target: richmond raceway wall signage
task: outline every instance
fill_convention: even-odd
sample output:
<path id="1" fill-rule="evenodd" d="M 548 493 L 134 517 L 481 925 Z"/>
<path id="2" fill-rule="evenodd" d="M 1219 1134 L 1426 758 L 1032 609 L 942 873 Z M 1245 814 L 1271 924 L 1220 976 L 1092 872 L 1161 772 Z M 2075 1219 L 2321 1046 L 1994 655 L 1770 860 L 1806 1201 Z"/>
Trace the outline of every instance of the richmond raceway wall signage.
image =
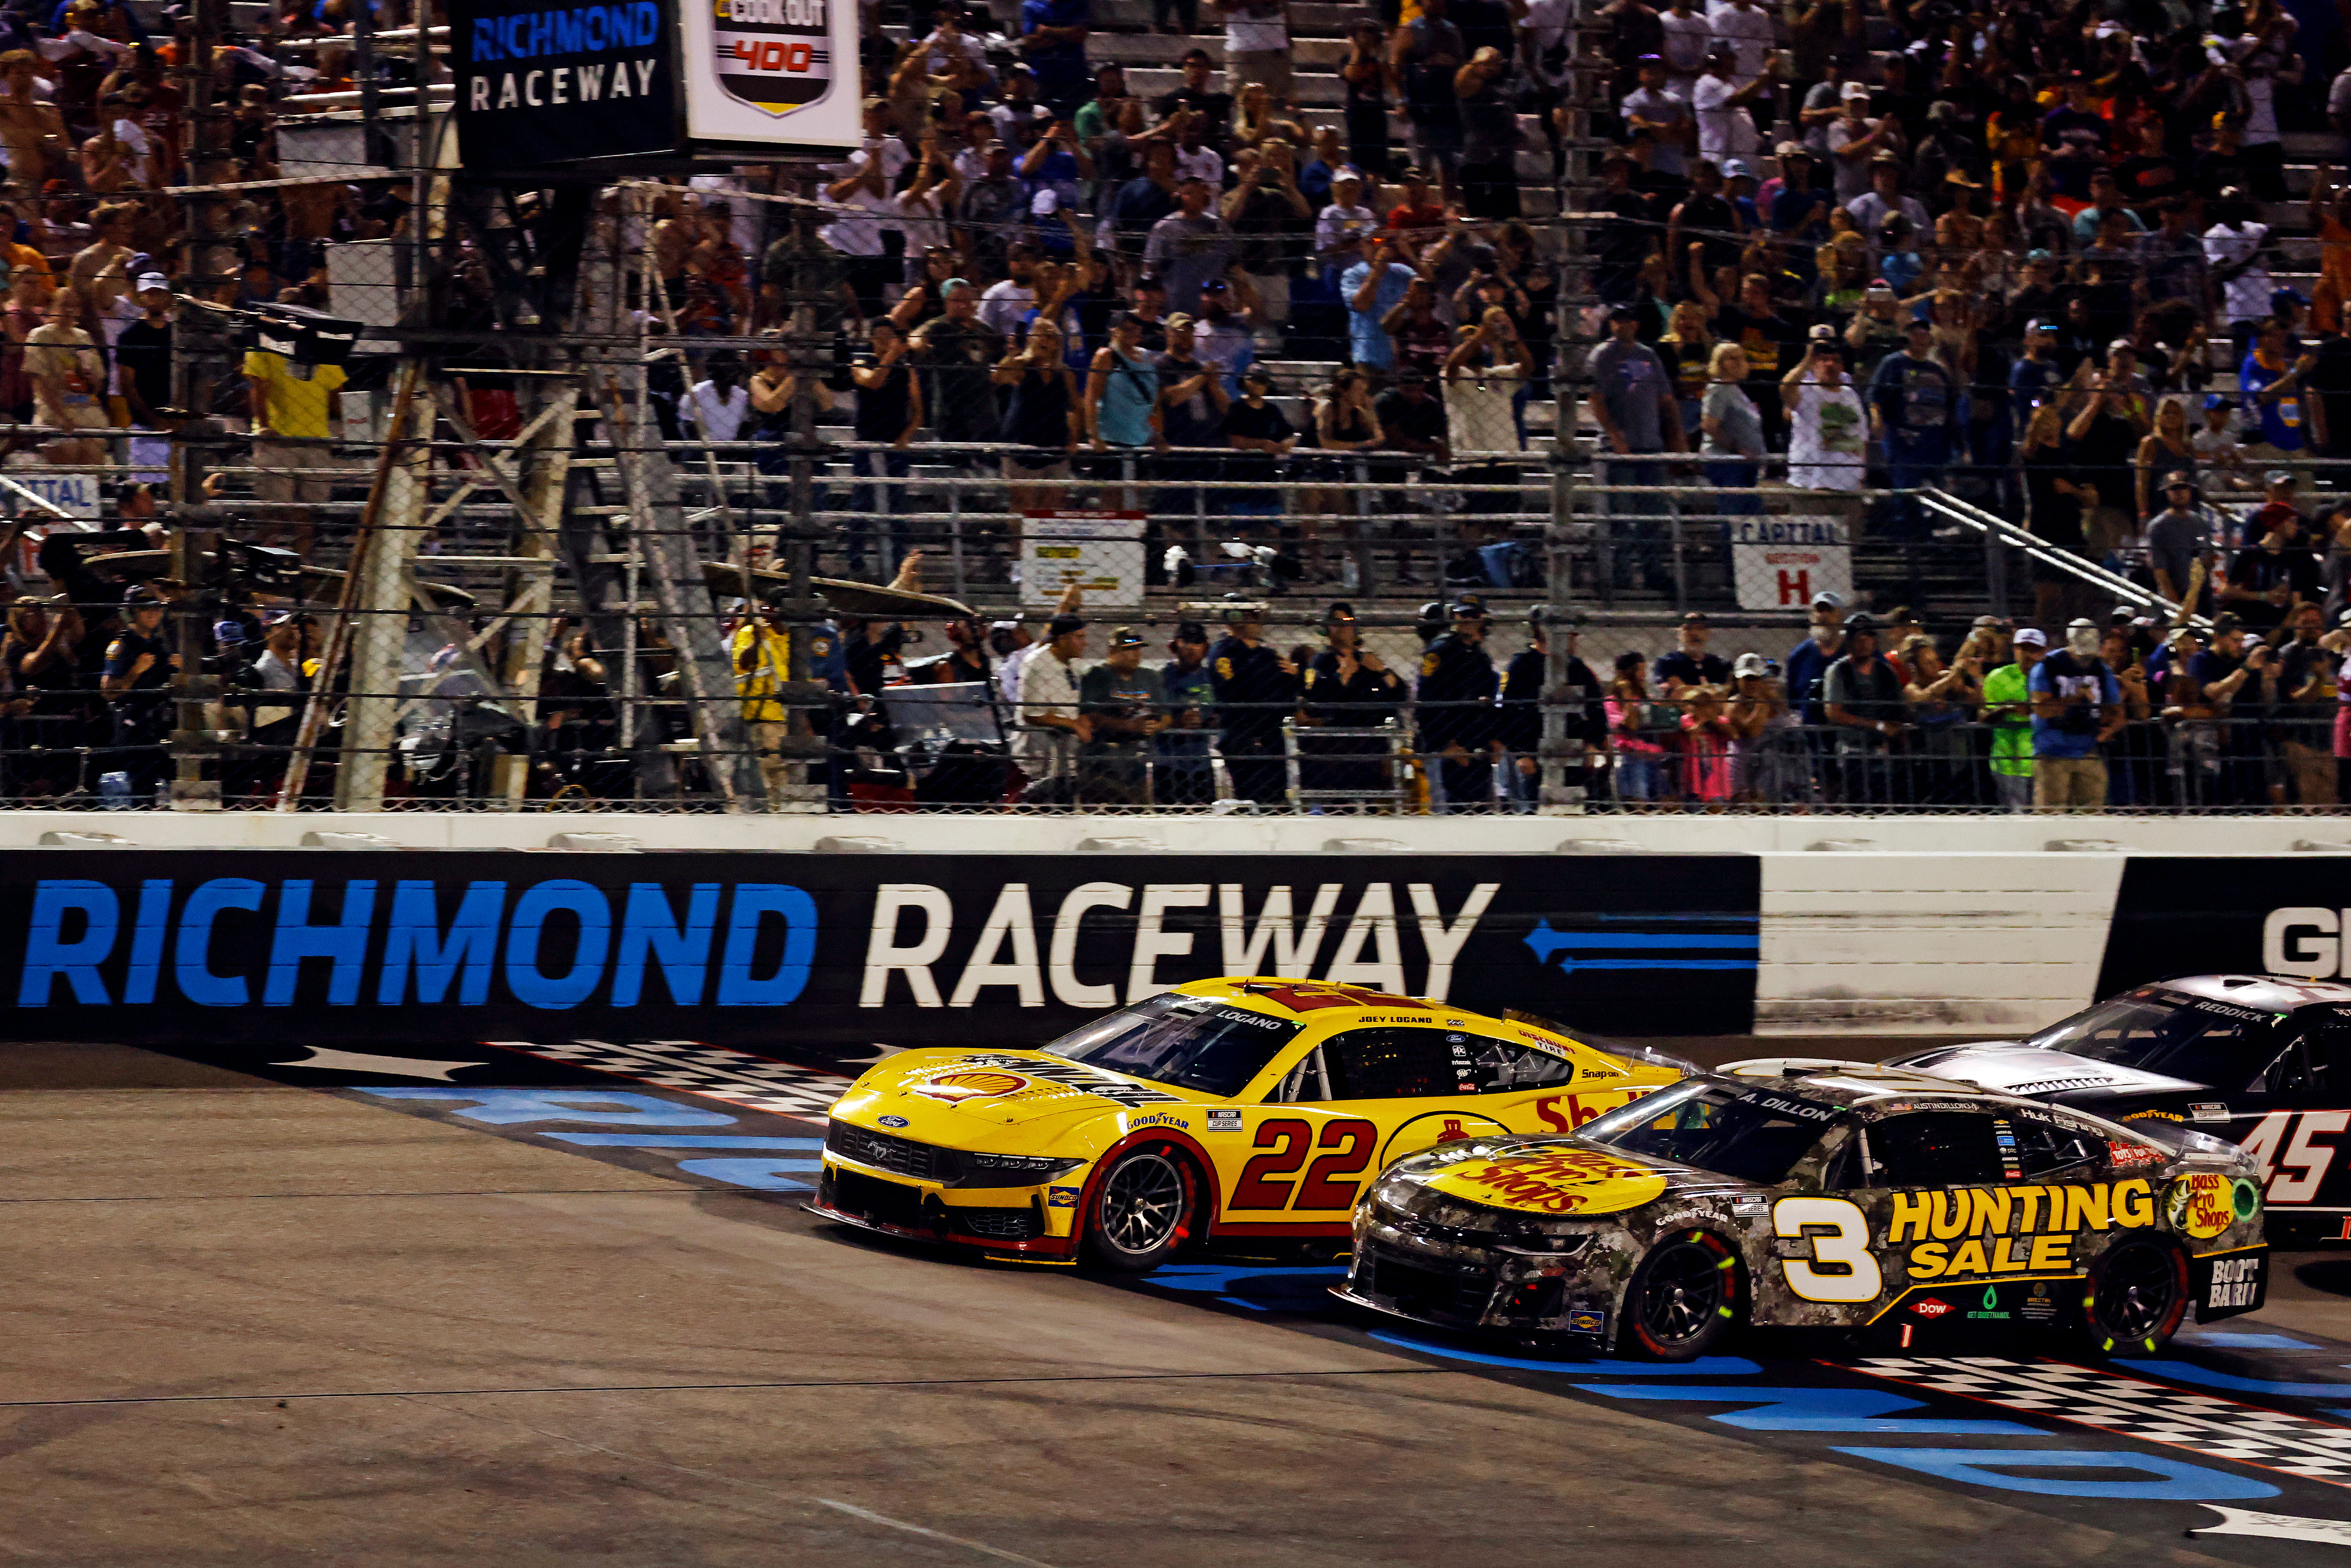
<path id="1" fill-rule="evenodd" d="M 566 4 L 559 0 L 455 0 L 450 12 L 461 158 L 475 171 L 525 169 L 575 161 L 674 151 L 680 140 L 674 0 L 612 0 L 606 4 Z"/>
<path id="2" fill-rule="evenodd" d="M 2351 975 L 2351 861 L 2340 856 L 2303 854 L 2292 857 L 2131 857 L 2125 864 L 2096 991 L 2103 998 L 2144 983 L 2178 976 L 2235 972 L 2329 979 Z"/>
<path id="3" fill-rule="evenodd" d="M 0 853 L 0 995 L 8 1039 L 433 1044 L 504 1038 L 687 1039 L 758 1049 L 763 1043 L 1019 1044 L 1046 1040 L 1095 1014 L 1191 979 L 1231 973 L 1282 974 L 1543 1015 L 1604 1034 L 1743 1033 L 1752 1028 L 1760 862 L 1750 857 L 1639 857 L 1637 876 L 1613 858 L 1000 855 L 925 857 L 688 852 L 589 857 L 522 852 L 49 852 Z"/>

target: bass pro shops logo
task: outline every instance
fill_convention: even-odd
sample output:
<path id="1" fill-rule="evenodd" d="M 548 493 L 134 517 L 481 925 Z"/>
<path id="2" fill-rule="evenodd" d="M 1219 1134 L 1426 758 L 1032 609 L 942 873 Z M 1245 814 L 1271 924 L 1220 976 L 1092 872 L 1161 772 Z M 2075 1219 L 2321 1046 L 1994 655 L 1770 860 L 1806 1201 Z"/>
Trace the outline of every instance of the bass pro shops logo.
<path id="1" fill-rule="evenodd" d="M 834 75 L 828 7 L 834 0 L 705 0 L 714 8 L 714 72 L 718 82 L 734 99 L 778 117 L 820 99 L 831 90 Z"/>

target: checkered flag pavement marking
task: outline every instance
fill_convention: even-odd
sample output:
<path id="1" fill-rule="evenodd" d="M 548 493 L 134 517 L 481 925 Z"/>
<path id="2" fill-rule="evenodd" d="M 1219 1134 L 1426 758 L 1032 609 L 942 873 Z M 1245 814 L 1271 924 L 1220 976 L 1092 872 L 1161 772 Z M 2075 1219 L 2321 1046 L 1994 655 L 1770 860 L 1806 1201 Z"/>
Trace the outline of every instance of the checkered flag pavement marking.
<path id="1" fill-rule="evenodd" d="M 495 1040 L 483 1043 L 557 1062 L 610 1073 L 653 1086 L 673 1089 L 737 1107 L 821 1123 L 851 1081 L 846 1075 L 777 1061 L 737 1051 L 685 1040 L 538 1042 Z"/>
<path id="2" fill-rule="evenodd" d="M 2256 1406 L 2096 1369 L 2056 1363 L 1963 1358 L 1865 1358 L 1855 1368 L 1876 1377 L 2037 1414 L 2126 1437 L 2343 1486 L 2351 1486 L 2351 1427 Z"/>

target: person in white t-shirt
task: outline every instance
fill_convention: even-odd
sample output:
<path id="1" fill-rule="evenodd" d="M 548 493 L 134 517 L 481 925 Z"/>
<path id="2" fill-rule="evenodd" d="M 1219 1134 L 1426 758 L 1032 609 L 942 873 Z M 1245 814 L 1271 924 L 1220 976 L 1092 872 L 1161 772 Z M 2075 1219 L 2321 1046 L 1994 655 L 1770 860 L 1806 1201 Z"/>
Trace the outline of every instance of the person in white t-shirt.
<path id="1" fill-rule="evenodd" d="M 2222 191 L 2216 207 L 2220 218 L 2202 236 L 2203 248 L 2214 279 L 2220 285 L 2223 318 L 2232 326 L 2256 321 L 2269 315 L 2273 279 L 2264 263 L 2272 248 L 2269 227 L 2251 217 L 2251 205 L 2241 189 L 2233 186 Z"/>
<path id="2" fill-rule="evenodd" d="M 1782 397 L 1791 421 L 1787 476 L 1792 488 L 1855 493 L 1864 487 L 1868 420 L 1862 400 L 1844 369 L 1844 350 L 1833 326 L 1823 323 L 1812 329 L 1806 358 L 1782 380 Z"/>
<path id="3" fill-rule="evenodd" d="M 1667 67 L 1667 90 L 1686 99 L 1690 99 L 1715 37 L 1708 17 L 1695 5 L 1694 0 L 1674 0 L 1671 6 L 1657 16 L 1664 37 L 1660 52 Z"/>
<path id="4" fill-rule="evenodd" d="M 1036 306 L 1035 269 L 1040 252 L 1033 243 L 1017 240 L 1006 247 L 1008 277 L 984 289 L 977 310 L 980 320 L 1016 345 L 1022 340 L 1022 321 Z"/>
<path id="5" fill-rule="evenodd" d="M 710 361 L 708 378 L 693 385 L 681 411 L 704 441 L 717 443 L 737 441 L 750 411 L 749 390 L 740 384 L 741 366 L 730 357 L 716 357 Z"/>
<path id="6" fill-rule="evenodd" d="M 1775 37 L 1772 16 L 1750 0 L 1731 0 L 1708 6 L 1708 20 L 1715 38 L 1730 40 L 1734 47 L 1737 81 L 1742 86 L 1762 75 Z"/>
<path id="7" fill-rule="evenodd" d="M 1086 622 L 1075 613 L 1058 613 L 1049 624 L 1046 640 L 1030 648 L 1021 659 L 1015 749 L 1024 769 L 1036 780 L 1071 773 L 1078 747 L 1063 736 L 1073 736 L 1078 742 L 1091 737 L 1091 723 L 1081 715 L 1074 662 L 1085 655 Z"/>
<path id="8" fill-rule="evenodd" d="M 1761 142 L 1748 105 L 1771 89 L 1776 78 L 1769 69 L 1740 87 L 1734 79 L 1734 55 L 1729 44 L 1714 44 L 1692 94 L 1692 107 L 1698 128 L 1699 157 L 1719 162 L 1730 158 L 1753 155 Z"/>
<path id="9" fill-rule="evenodd" d="M 1264 83 L 1276 104 L 1287 106 L 1292 99 L 1293 76 L 1286 0 L 1212 0 L 1225 20 L 1225 65 L 1228 89 L 1236 93 L 1249 81 Z"/>

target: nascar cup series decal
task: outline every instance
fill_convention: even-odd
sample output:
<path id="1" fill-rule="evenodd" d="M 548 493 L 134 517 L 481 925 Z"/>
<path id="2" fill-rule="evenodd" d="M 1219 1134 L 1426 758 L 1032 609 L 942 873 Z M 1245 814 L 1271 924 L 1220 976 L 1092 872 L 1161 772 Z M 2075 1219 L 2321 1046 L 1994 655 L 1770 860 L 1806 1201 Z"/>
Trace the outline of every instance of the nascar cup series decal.
<path id="1" fill-rule="evenodd" d="M 833 73 L 828 6 L 831 0 L 710 0 L 714 12 L 714 69 L 717 80 L 732 98 L 769 113 L 780 116 L 822 98 L 831 88 Z"/>

